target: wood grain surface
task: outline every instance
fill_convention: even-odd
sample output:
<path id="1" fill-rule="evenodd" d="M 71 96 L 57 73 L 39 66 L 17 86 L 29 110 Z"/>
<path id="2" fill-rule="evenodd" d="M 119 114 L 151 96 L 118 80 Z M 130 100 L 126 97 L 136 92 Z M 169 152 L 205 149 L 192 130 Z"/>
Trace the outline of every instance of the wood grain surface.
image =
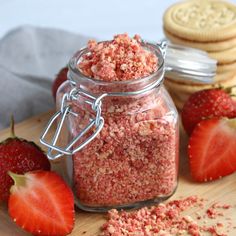
<path id="1" fill-rule="evenodd" d="M 234 208 L 226 211 L 224 216 L 220 221 L 224 222 L 225 217 L 231 217 L 236 227 L 236 173 L 213 182 L 205 183 L 201 184 L 193 182 L 190 177 L 189 172 L 186 155 L 186 150 L 187 138 L 183 132 L 181 132 L 180 169 L 179 184 L 176 193 L 170 199 L 174 199 L 191 195 L 196 195 L 208 199 L 207 205 L 210 205 L 216 201 L 220 201 L 234 206 Z M 105 221 L 106 213 L 87 213 L 77 209 L 76 218 L 76 223 L 71 236 L 89 236 L 98 235 L 100 231 L 100 228 Z M 34 141 L 39 145 L 39 137 L 49 118 L 53 114 L 50 112 L 30 119 L 16 125 L 15 130 L 18 136 Z M 0 205 L 0 236 L 25 236 L 29 235 L 15 225 L 9 217 L 7 213 L 7 207 L 4 205 Z M 0 142 L 9 136 L 9 128 L 4 130 L 0 131 Z M 236 236 L 236 229 L 233 229 L 226 234 L 229 236 Z M 193 214 L 190 209 L 189 214 Z"/>

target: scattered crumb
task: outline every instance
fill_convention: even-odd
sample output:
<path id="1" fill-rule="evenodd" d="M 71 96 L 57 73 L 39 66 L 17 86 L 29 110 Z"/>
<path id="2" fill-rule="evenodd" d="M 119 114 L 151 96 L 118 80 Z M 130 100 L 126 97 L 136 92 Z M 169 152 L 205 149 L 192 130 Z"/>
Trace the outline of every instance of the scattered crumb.
<path id="1" fill-rule="evenodd" d="M 207 209 L 206 201 L 196 196 L 191 196 L 183 199 L 170 201 L 165 204 L 163 203 L 149 208 L 145 207 L 135 211 L 129 212 L 123 211 L 119 212 L 114 209 L 108 212 L 109 219 L 102 227 L 102 234 L 99 236 L 120 236 L 122 235 L 127 236 L 131 235 L 148 236 L 158 236 L 185 235 L 200 236 L 204 235 L 221 236 L 229 236 L 228 233 L 236 228 L 233 224 L 231 218 L 222 218 L 224 212 L 231 208 L 233 206 L 216 203 L 212 204 L 209 208 L 202 213 L 199 212 L 194 214 L 195 218 L 186 214 L 185 211 L 194 209 L 198 210 L 202 208 Z M 201 221 L 202 218 L 207 218 L 208 220 Z M 213 222 L 212 219 L 217 219 L 217 222 Z M 231 227 L 226 229 L 227 225 Z M 209 221 L 208 225 L 205 224 Z"/>

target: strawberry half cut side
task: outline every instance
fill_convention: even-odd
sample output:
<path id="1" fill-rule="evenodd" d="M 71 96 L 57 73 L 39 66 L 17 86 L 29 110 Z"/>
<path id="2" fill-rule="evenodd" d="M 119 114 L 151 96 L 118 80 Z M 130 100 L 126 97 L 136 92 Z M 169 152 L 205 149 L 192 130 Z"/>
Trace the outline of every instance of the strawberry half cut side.
<path id="1" fill-rule="evenodd" d="M 9 201 L 9 215 L 17 225 L 34 235 L 53 236 L 63 236 L 69 234 L 73 229 L 75 217 L 73 195 L 71 190 L 60 176 L 54 172 L 46 171 L 33 171 L 22 175 L 15 174 L 11 172 L 8 174 L 14 179 L 15 185 L 11 186 Z"/>
<path id="2" fill-rule="evenodd" d="M 215 118 L 213 119 L 205 120 L 200 122 L 195 128 L 189 140 L 188 151 L 191 175 L 192 175 L 193 179 L 200 182 L 214 180 L 230 174 L 236 171 L 236 119 L 221 118 Z"/>

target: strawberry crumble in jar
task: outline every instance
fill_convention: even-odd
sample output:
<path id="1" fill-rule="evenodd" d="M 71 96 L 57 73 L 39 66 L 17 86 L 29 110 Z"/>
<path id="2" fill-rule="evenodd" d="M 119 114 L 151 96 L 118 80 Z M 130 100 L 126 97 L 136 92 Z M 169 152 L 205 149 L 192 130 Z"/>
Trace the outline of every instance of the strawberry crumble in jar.
<path id="1" fill-rule="evenodd" d="M 57 105 L 59 110 L 54 119 L 61 117 L 58 127 L 66 120 L 66 124 L 69 130 L 69 136 L 70 144 L 63 150 L 55 146 L 54 151 L 58 151 L 57 157 L 64 153 L 72 156 L 64 158 L 67 162 L 67 167 L 71 173 L 72 187 L 74 191 L 76 204 L 79 208 L 89 211 L 105 211 L 111 208 L 133 208 L 165 200 L 173 194 L 177 186 L 179 147 L 179 137 L 178 114 L 170 97 L 163 85 L 164 69 L 164 54 L 162 46 L 144 42 L 137 36 L 131 38 L 126 34 L 116 35 L 112 41 L 98 42 L 90 41 L 87 47 L 77 52 L 69 62 L 68 81 L 61 86 L 57 96 Z M 54 146 L 58 137 L 53 137 Z M 48 156 L 54 159 L 51 151 Z"/>

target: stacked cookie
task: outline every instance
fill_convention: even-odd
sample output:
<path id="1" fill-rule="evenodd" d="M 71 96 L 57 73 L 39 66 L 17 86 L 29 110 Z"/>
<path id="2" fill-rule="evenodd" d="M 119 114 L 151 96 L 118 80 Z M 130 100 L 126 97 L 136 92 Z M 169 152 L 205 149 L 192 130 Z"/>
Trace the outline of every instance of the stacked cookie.
<path id="1" fill-rule="evenodd" d="M 217 60 L 217 73 L 212 84 L 196 83 L 186 80 L 173 80 L 173 78 L 166 78 L 165 84 L 172 96 L 178 108 L 181 108 L 186 100 L 193 92 L 208 88 L 221 86 L 228 87 L 236 85 L 236 5 L 222 0 L 191 0 L 189 1 L 181 2 L 171 6 L 165 13 L 163 18 L 164 24 L 164 32 L 167 38 L 173 43 L 200 49 L 206 51 L 210 57 Z"/>

